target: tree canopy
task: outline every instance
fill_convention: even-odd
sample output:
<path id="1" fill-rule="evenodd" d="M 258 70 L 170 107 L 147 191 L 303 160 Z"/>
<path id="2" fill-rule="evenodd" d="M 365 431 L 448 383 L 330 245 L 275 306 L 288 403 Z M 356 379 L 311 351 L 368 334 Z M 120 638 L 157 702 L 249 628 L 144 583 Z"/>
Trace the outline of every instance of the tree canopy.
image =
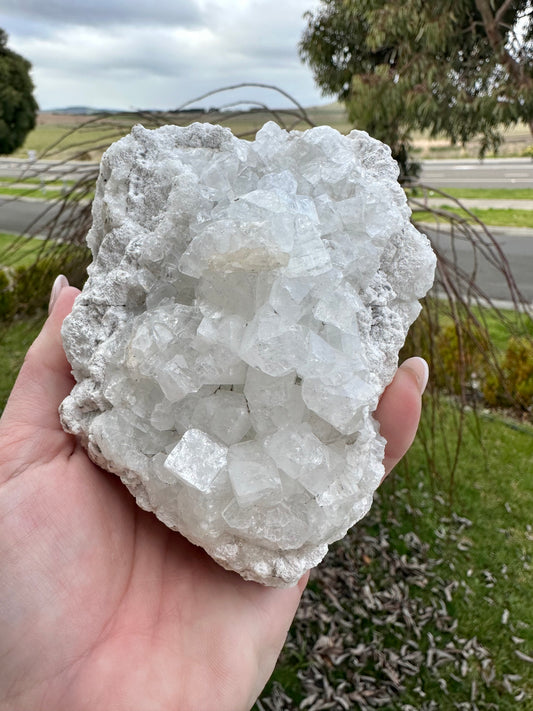
<path id="1" fill-rule="evenodd" d="M 323 0 L 316 11 L 306 13 L 307 26 L 299 46 L 301 57 L 312 69 L 316 82 L 326 95 L 335 95 L 346 104 L 350 120 L 358 127 L 388 143 L 406 173 L 413 172 L 408 157 L 410 133 L 413 129 L 428 130 L 430 135 L 445 134 L 454 142 L 464 143 L 479 135 L 481 156 L 491 149 L 496 150 L 501 140 L 501 128 L 523 120 L 533 132 L 533 8 L 531 0 L 379 0 Z"/>
<path id="2" fill-rule="evenodd" d="M 7 35 L 4 30 L 0 29 L 0 154 L 10 154 L 22 145 L 28 132 L 34 128 L 38 107 L 33 95 L 34 86 L 30 76 L 31 64 L 22 56 L 7 48 Z"/>

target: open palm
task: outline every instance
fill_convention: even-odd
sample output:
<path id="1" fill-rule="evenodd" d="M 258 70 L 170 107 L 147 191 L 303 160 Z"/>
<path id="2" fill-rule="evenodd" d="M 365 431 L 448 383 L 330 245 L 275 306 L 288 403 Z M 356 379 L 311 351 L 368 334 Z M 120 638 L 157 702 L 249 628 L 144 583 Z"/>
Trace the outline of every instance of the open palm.
<path id="1" fill-rule="evenodd" d="M 31 347 L 0 424 L 0 709 L 147 711 L 236 711 L 250 709 L 270 675 L 295 612 L 305 581 L 290 590 L 274 589 L 243 581 L 238 575 L 223 570 L 203 552 L 138 508 L 119 480 L 93 465 L 74 438 L 61 430 L 56 408 L 72 387 L 70 371 L 62 349 L 59 330 L 64 317 L 70 310 L 77 290 L 64 287 L 37 341 Z M 382 399 L 378 413 L 388 444 L 386 466 L 388 471 L 406 451 L 414 435 L 419 417 L 422 368 L 415 360 L 401 369 Z"/>

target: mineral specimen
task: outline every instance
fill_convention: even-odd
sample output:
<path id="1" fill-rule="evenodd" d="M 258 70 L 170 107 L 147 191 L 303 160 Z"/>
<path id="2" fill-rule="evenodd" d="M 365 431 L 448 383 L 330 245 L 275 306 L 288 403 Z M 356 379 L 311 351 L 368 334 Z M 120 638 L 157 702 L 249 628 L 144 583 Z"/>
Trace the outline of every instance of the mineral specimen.
<path id="1" fill-rule="evenodd" d="M 102 160 L 88 241 L 94 257 L 85 286 L 63 328 L 64 345 L 77 383 L 60 408 L 63 426 L 80 438 L 94 462 L 119 475 L 141 507 L 153 511 L 160 520 L 206 550 L 217 562 L 249 579 L 276 586 L 292 585 L 324 556 L 328 546 L 366 513 L 383 474 L 384 441 L 372 413 L 396 369 L 398 352 L 420 308 L 418 301 L 432 285 L 435 259 L 427 239 L 410 224 L 410 212 L 388 148 L 361 131 L 344 136 L 327 126 L 290 134 L 268 122 L 252 142 L 236 139 L 228 129 L 204 124 L 146 130 L 139 126 L 108 150 Z"/>

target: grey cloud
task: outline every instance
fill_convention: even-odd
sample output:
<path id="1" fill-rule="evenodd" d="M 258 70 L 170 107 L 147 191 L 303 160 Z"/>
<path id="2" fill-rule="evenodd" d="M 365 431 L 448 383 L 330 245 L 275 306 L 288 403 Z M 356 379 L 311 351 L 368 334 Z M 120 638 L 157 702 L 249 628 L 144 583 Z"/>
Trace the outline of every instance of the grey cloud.
<path id="1" fill-rule="evenodd" d="M 273 64 L 281 66 L 287 62 L 298 61 L 296 46 L 304 26 L 302 18 L 306 3 L 310 4 L 313 0 L 282 0 L 275 4 L 270 0 L 255 0 L 255 2 L 243 12 L 236 23 L 228 23 L 224 29 L 224 42 L 227 48 L 232 47 L 254 64 L 261 63 L 267 68 Z"/>
<path id="2" fill-rule="evenodd" d="M 186 28 L 203 25 L 203 14 L 195 0 L 180 1 L 172 0 L 159 0 L 155 2 L 150 0 L 94 0 L 90 3 L 65 0 L 3 0 L 2 9 L 5 14 L 14 18 L 27 18 L 33 25 L 42 22 L 58 25 L 80 25 L 105 28 L 111 25 L 129 25 L 136 24 L 150 26 L 158 26 L 178 25 Z"/>
<path id="3" fill-rule="evenodd" d="M 111 30 L 106 33 L 106 43 L 98 55 L 92 52 L 79 54 L 77 59 L 81 67 L 100 68 L 104 70 L 129 70 L 168 77 L 188 65 L 188 57 L 182 53 L 176 39 L 164 30 L 158 28 L 152 32 L 146 32 L 135 29 L 132 33 L 124 32 L 116 33 Z"/>

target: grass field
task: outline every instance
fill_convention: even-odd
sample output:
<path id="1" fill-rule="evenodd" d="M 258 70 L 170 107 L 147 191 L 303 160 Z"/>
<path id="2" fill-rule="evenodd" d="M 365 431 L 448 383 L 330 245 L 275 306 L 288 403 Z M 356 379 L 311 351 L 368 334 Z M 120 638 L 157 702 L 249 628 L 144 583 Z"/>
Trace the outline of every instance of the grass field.
<path id="1" fill-rule="evenodd" d="M 446 219 L 446 215 L 449 214 L 472 223 L 476 222 L 472 215 L 488 226 L 505 226 L 533 228 L 533 210 L 504 209 L 490 208 L 486 209 L 474 208 L 469 208 L 469 212 L 454 206 L 443 204 L 440 208 L 442 215 L 437 215 L 433 212 L 418 210 L 413 210 L 413 219 L 418 222 L 437 222 Z"/>
<path id="2" fill-rule="evenodd" d="M 74 181 L 47 180 L 36 177 L 26 177 L 16 181 L 16 185 L 28 187 L 37 187 L 56 188 L 60 188 L 64 185 L 72 185 Z M 11 187 L 15 181 L 12 177 L 0 176 L 0 187 Z"/>
<path id="3" fill-rule="evenodd" d="M 447 188 L 442 190 L 444 193 L 458 199 L 500 200 L 533 200 L 533 188 Z M 413 188 L 409 188 L 406 192 L 408 196 L 411 196 L 418 199 L 425 198 L 443 198 L 442 193 L 431 190 L 424 190 Z"/>
<path id="4" fill-rule="evenodd" d="M 297 123 L 297 118 L 281 111 L 254 111 L 248 112 L 214 111 L 210 113 L 189 113 L 180 115 L 162 114 L 124 114 L 99 117 L 93 117 L 44 113 L 40 114 L 36 129 L 29 134 L 23 146 L 15 155 L 26 158 L 29 150 L 35 150 L 39 156 L 46 152 L 50 157 L 75 158 L 98 160 L 105 147 L 130 131 L 132 125 L 139 122 L 151 127 L 159 123 L 177 122 L 184 125 L 193 121 L 207 121 L 229 126 L 236 135 L 252 136 L 266 121 L 276 119 L 288 128 L 306 129 L 310 126 L 304 122 Z M 413 145 L 418 158 L 478 157 L 478 145 L 475 141 L 464 147 L 451 145 L 445 137 L 433 138 L 418 132 L 413 132 Z M 329 125 L 346 134 L 353 128 L 342 105 L 336 102 L 324 106 L 312 107 L 306 110 L 311 121 L 316 125 Z M 523 150 L 532 143 L 531 134 L 525 125 L 519 125 L 503 131 L 504 140 L 498 155 L 504 156 L 521 155 Z"/>
<path id="5" fill-rule="evenodd" d="M 138 120 L 114 119 L 111 123 L 106 119 L 98 123 L 89 120 L 85 117 L 73 116 L 70 121 L 50 122 L 43 123 L 39 121 L 36 128 L 29 133 L 23 146 L 14 153 L 16 157 L 28 157 L 28 151 L 35 151 L 39 157 L 62 158 L 72 158 L 92 160 L 97 160 L 108 145 L 122 136 L 127 134 Z"/>
<path id="6" fill-rule="evenodd" d="M 533 428 L 516 429 L 498 418 L 476 421 L 470 414 L 453 489 L 453 513 L 471 522 L 458 540 L 446 499 L 443 506 L 430 494 L 436 474 L 445 468 L 445 454 L 442 440 L 453 437 L 452 424 L 442 421 L 441 448 L 437 453 L 434 472 L 428 466 L 420 437 L 408 457 L 408 465 L 401 468 L 397 476 L 396 487 L 407 487 L 411 508 L 424 513 L 414 521 L 405 517 L 393 534 L 399 545 L 404 534 L 413 528 L 431 546 L 431 555 L 442 561 L 437 568 L 444 579 L 456 581 L 458 586 L 448 607 L 449 613 L 459 620 L 459 635 L 468 639 L 475 637 L 488 649 L 500 681 L 507 674 L 517 673 L 521 675 L 528 698 L 533 699 L 533 677 L 531 665 L 517 658 L 516 650 L 531 654 L 533 650 L 533 608 L 530 603 L 529 594 L 533 572 L 533 537 L 531 528 L 533 505 Z M 466 679 L 449 680 L 448 695 L 457 702 L 464 701 L 465 689 L 476 675 L 481 685 L 479 670 L 471 669 Z M 501 687 L 492 689 L 490 695 L 499 708 L 515 708 L 512 697 L 504 701 Z M 423 682 L 425 692 L 431 690 L 431 674 L 425 672 Z M 438 698 L 438 687 L 431 694 Z M 482 435 L 482 445 L 478 441 L 478 434 Z"/>
<path id="7" fill-rule="evenodd" d="M 14 155 L 18 157 L 27 157 L 29 151 L 34 151 L 40 156 L 53 158 L 87 160 L 98 160 L 105 149 L 109 144 L 127 134 L 136 123 L 141 123 L 149 129 L 170 122 L 185 125 L 195 121 L 218 123 L 231 128 L 235 135 L 252 138 L 262 125 L 267 121 L 277 119 L 284 127 L 302 129 L 309 128 L 310 124 L 291 114 L 263 111 L 245 112 L 216 111 L 211 113 L 188 113 L 180 115 L 156 114 L 152 115 L 128 114 L 88 118 L 83 116 L 57 116 L 44 114 L 35 129 L 28 135 L 24 144 Z M 319 124 L 329 121 L 340 130 L 351 130 L 341 110 L 319 111 L 310 114 L 310 119 Z"/>
<path id="8" fill-rule="evenodd" d="M 0 186 L 0 195 L 15 197 L 24 197 L 47 200 L 53 200 L 61 198 L 63 194 L 62 190 L 46 187 L 44 188 L 37 186 L 19 187 L 6 187 Z"/>

